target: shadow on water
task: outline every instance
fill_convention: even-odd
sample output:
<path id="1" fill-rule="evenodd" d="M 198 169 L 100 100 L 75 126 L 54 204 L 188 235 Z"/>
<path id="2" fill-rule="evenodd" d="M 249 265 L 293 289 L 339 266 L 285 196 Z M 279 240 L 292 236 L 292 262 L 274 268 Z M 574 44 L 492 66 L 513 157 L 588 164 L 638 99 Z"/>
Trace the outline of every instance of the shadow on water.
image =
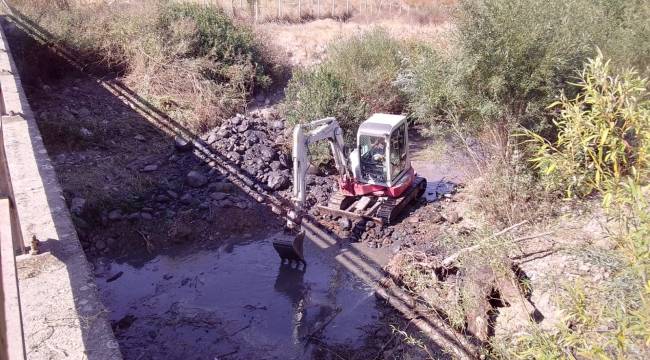
<path id="1" fill-rule="evenodd" d="M 191 353 L 210 355 L 236 353 L 236 358 L 254 358 L 263 354 L 264 358 L 308 358 L 316 346 L 308 341 L 310 336 L 318 336 L 320 341 L 330 344 L 344 344 L 350 347 L 363 347 L 367 329 L 371 330 L 379 315 L 372 289 L 348 273 L 311 243 L 307 244 L 309 266 L 305 271 L 285 265 L 279 266 L 274 251 L 266 239 L 257 239 L 238 244 L 228 253 L 221 248 L 169 255 L 161 255 L 140 267 L 100 260 L 97 273 L 102 296 L 111 313 L 116 334 L 121 340 L 124 355 L 128 358 L 179 358 Z M 106 279 L 122 273 L 118 279 L 107 283 Z"/>
<path id="2" fill-rule="evenodd" d="M 268 237 L 248 239 L 236 236 L 216 247 L 182 246 L 153 254 L 142 264 L 117 263 L 105 258 L 96 259 L 97 282 L 125 358 L 141 359 L 156 358 L 220 358 L 229 356 L 233 358 L 308 358 L 320 348 L 340 344 L 351 350 L 346 357 L 355 358 L 354 348 L 363 346 L 368 339 L 367 327 L 376 327 L 379 314 L 375 293 L 379 291 L 388 302 L 419 328 L 428 339 L 435 353 L 443 357 L 442 348 L 462 358 L 474 358 L 477 344 L 456 333 L 443 320 L 430 318 L 421 312 L 412 298 L 396 287 L 382 288 L 376 285 L 384 276 L 378 257 L 357 244 L 351 244 L 339 238 L 315 219 L 310 218 L 304 224 L 309 234 L 305 247 L 308 265 L 305 271 L 281 267 Z M 158 132 L 160 138 L 172 143 L 170 136 L 177 134 L 194 139 L 196 161 L 213 164 L 222 173 L 229 173 L 229 179 L 252 198 L 277 211 L 287 208 L 288 202 L 265 192 L 255 180 L 242 173 L 235 164 L 220 154 L 212 153 L 200 139 L 118 81 L 103 81 L 95 77 L 97 89 L 121 104 L 135 126 Z M 17 24 L 16 32 L 23 32 L 37 40 L 41 47 L 51 43 L 51 35 L 17 12 L 10 19 Z M 75 57 L 54 45 L 51 52 L 58 61 L 75 62 Z M 282 222 L 281 216 L 275 214 L 273 221 Z M 86 68 L 76 63 L 77 70 Z M 169 136 L 155 128 L 162 128 Z"/>

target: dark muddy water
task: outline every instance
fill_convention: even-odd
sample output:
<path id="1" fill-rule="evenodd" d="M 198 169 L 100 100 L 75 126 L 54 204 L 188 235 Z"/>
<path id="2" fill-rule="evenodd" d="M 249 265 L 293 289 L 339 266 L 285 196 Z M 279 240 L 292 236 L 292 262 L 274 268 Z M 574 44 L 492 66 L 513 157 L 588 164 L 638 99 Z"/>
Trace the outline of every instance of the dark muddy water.
<path id="1" fill-rule="evenodd" d="M 304 272 L 281 265 L 268 238 L 243 241 L 229 241 L 219 249 L 205 249 L 173 255 L 161 255 L 142 265 L 120 264 L 100 259 L 96 265 L 97 280 L 104 303 L 108 307 L 123 354 L 128 359 L 259 359 L 263 358 L 292 359 L 311 358 L 316 342 L 335 347 L 342 346 L 348 349 L 363 346 L 367 336 L 377 328 L 379 313 L 373 292 L 332 258 L 332 251 L 323 251 L 309 241 L 304 242 L 308 266 Z M 317 341 L 307 341 L 307 335 L 316 335 Z"/>

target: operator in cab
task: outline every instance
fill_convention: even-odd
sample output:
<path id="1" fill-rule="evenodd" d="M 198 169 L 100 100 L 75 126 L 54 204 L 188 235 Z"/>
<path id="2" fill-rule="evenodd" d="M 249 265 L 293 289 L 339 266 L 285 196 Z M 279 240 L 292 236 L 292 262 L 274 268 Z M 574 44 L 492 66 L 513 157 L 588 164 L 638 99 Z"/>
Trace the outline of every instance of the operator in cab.
<path id="1" fill-rule="evenodd" d="M 374 141 L 371 148 L 372 158 L 373 160 L 379 164 L 383 164 L 384 158 L 385 158 L 386 148 L 386 143 L 384 138 L 379 137 L 374 140 Z"/>

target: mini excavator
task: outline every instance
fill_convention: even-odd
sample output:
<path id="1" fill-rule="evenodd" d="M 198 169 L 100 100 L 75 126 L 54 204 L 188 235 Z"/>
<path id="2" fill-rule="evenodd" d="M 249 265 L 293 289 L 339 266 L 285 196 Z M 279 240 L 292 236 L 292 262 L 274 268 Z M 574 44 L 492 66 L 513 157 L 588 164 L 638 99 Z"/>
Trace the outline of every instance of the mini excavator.
<path id="1" fill-rule="evenodd" d="M 378 113 L 371 116 L 360 125 L 356 137 L 356 147 L 350 152 L 344 141 L 343 132 L 335 118 L 328 117 L 305 124 L 297 124 L 293 131 L 293 199 L 294 209 L 288 213 L 288 228 L 299 229 L 305 212 L 307 170 L 310 164 L 309 145 L 324 140 L 329 142 L 338 176 L 338 184 L 339 190 L 330 197 L 327 206 L 317 205 L 318 210 L 337 216 L 357 220 L 363 219 L 373 221 L 381 225 L 390 225 L 409 204 L 413 202 L 425 192 L 427 180 L 417 175 L 411 165 L 409 153 L 408 122 L 405 116 Z M 304 262 L 303 250 L 304 230 L 299 230 L 298 235 L 290 242 L 278 240 L 272 243 L 282 260 Z"/>

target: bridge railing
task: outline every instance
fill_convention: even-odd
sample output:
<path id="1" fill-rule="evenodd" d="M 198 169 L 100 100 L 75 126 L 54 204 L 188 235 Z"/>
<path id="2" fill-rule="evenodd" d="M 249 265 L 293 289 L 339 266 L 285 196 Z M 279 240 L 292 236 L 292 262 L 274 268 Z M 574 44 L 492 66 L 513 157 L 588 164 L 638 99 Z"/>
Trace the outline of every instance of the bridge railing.
<path id="1" fill-rule="evenodd" d="M 16 252 L 22 252 L 22 242 L 15 225 L 17 221 L 15 210 L 9 197 L 11 193 L 10 182 L 7 169 L 2 132 L 2 121 L 0 121 L 0 359 L 14 360 L 25 359 L 25 349 L 16 266 Z M 16 244 L 21 244 L 17 248 Z"/>

